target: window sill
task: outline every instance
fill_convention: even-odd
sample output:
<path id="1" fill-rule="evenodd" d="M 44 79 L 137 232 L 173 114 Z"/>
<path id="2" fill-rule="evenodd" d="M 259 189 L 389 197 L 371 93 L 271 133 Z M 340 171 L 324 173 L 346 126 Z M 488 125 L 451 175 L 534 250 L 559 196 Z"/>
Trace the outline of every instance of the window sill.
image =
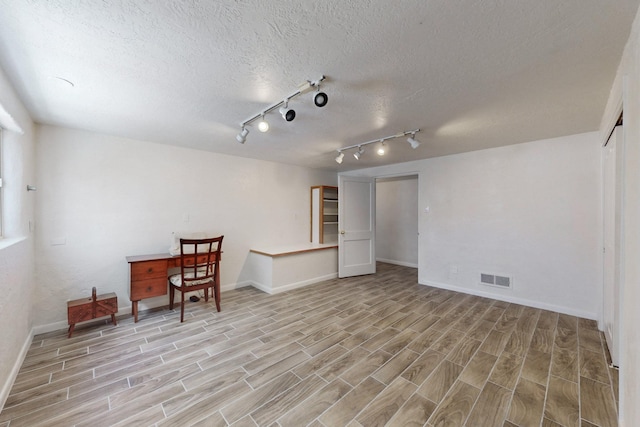
<path id="1" fill-rule="evenodd" d="M 14 238 L 1 238 L 0 241 L 0 251 L 1 251 L 12 246 L 21 242 L 27 239 L 27 237 L 16 237 Z"/>

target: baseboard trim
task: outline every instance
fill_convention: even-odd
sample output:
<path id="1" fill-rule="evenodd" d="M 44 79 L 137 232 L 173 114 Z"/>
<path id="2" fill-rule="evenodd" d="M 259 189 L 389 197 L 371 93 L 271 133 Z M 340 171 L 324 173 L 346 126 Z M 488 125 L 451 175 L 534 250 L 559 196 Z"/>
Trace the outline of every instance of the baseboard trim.
<path id="1" fill-rule="evenodd" d="M 338 277 L 337 272 L 329 274 L 302 281 L 275 287 L 276 288 L 265 285 L 254 281 L 250 284 L 257 289 L 269 294 L 276 294 L 299 288 L 307 286 L 324 281 L 334 279 Z"/>
<path id="2" fill-rule="evenodd" d="M 376 261 L 391 264 L 418 269 L 418 264 L 405 262 L 403 261 L 392 260 L 381 258 L 376 258 Z"/>
<path id="3" fill-rule="evenodd" d="M 26 357 L 28 351 L 33 341 L 34 334 L 34 328 L 32 328 L 24 343 L 18 356 L 13 366 L 10 374 L 5 383 L 0 391 L 0 413 L 3 409 L 12 387 L 23 363 Z"/>
<path id="4" fill-rule="evenodd" d="M 443 283 L 429 281 L 419 280 L 419 284 L 458 292 L 517 304 L 556 312 L 593 320 L 597 320 L 598 316 L 597 313 L 574 309 L 569 307 L 555 305 L 533 300 L 487 292 Z"/>
<path id="5" fill-rule="evenodd" d="M 67 320 L 64 320 L 36 326 L 32 329 L 32 338 L 36 335 L 60 330 L 68 328 Z M 117 318 L 123 318 L 131 315 L 131 302 L 127 299 L 119 299 L 119 304 Z M 166 300 L 160 300 L 156 302 L 146 303 L 145 308 L 139 311 L 139 314 L 144 314 L 145 311 L 168 307 L 168 295 Z M 245 282 L 221 285 L 221 292 L 227 291 L 253 285 L 252 282 L 247 281 Z M 95 319 L 96 323 L 105 319 Z M 119 305 L 123 303 L 126 305 Z M 159 299 L 162 297 L 156 297 Z"/>

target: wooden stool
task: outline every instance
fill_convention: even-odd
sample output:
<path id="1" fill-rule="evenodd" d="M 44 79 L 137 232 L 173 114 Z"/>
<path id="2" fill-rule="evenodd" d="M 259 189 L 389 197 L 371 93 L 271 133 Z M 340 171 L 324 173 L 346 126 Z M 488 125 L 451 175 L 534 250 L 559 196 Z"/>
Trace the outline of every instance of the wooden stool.
<path id="1" fill-rule="evenodd" d="M 76 323 L 105 316 L 110 315 L 114 325 L 117 325 L 115 315 L 118 310 L 117 297 L 115 293 L 110 293 L 97 296 L 95 287 L 92 288 L 92 297 L 68 301 L 68 316 L 69 332 L 68 337 L 71 338 Z"/>

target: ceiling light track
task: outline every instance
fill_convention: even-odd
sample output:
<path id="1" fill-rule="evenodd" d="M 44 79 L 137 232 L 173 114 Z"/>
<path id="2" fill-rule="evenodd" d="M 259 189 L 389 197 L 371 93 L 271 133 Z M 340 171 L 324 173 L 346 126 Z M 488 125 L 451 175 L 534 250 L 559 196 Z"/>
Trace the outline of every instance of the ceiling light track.
<path id="1" fill-rule="evenodd" d="M 249 131 L 246 127 L 255 121 L 261 119 L 259 123 L 259 129 L 262 133 L 268 131 L 269 127 L 268 122 L 265 121 L 265 115 L 277 109 L 278 109 L 284 120 L 288 122 L 293 121 L 296 115 L 295 110 L 289 108 L 288 104 L 290 100 L 302 94 L 307 93 L 315 89 L 313 97 L 314 104 L 319 107 L 324 107 L 328 101 L 328 97 L 326 93 L 320 91 L 320 83 L 326 79 L 323 74 L 319 79 L 312 81 L 308 80 L 304 84 L 300 85 L 298 89 L 280 101 L 271 105 L 247 119 L 241 122 L 241 131 L 236 137 L 237 141 L 241 143 L 245 142 Z"/>
<path id="2" fill-rule="evenodd" d="M 339 154 L 335 159 L 338 164 L 341 164 L 344 158 L 344 151 L 356 148 L 358 149 L 354 154 L 354 156 L 358 161 L 364 152 L 364 146 L 371 144 L 378 143 L 381 145 L 376 152 L 380 155 L 384 155 L 386 146 L 384 142 L 389 140 L 403 137 L 409 135 L 411 136 L 407 140 L 413 149 L 417 148 L 421 143 L 415 139 L 416 133 L 420 132 L 419 127 L 418 129 L 407 131 L 393 135 L 369 141 L 348 146 L 337 150 Z"/>

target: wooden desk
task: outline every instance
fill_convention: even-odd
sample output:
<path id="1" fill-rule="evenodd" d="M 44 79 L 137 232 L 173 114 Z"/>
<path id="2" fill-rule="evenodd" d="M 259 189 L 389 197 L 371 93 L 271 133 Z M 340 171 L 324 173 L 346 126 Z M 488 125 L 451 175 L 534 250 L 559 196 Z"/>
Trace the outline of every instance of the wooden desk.
<path id="1" fill-rule="evenodd" d="M 130 256 L 125 257 L 130 265 L 130 299 L 132 303 L 132 314 L 134 317 L 134 322 L 138 322 L 138 302 L 143 299 L 159 296 L 166 295 L 168 287 L 168 269 L 181 266 L 181 259 L 180 255 L 172 255 L 168 253 L 157 254 Z M 215 292 L 216 304 L 220 304 L 220 285 L 219 281 L 220 275 L 219 273 L 215 285 Z"/>

